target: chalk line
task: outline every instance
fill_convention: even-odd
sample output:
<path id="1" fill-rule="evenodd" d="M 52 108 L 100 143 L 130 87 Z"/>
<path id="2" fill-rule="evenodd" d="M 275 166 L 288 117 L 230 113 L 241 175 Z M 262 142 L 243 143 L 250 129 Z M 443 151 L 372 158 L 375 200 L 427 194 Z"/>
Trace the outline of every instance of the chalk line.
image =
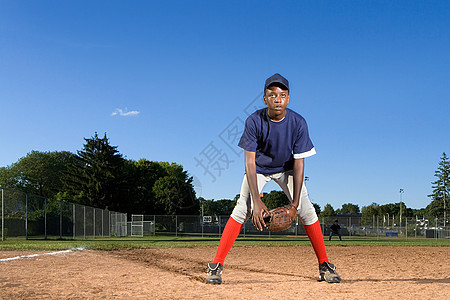
<path id="1" fill-rule="evenodd" d="M 71 249 L 67 250 L 64 250 L 46 253 L 36 254 L 26 255 L 9 258 L 0 259 L 0 262 L 17 260 L 20 259 L 27 258 L 31 258 L 46 255 L 56 255 L 65 253 L 69 253 L 75 251 L 80 251 L 85 249 L 82 247 L 78 247 L 76 248 Z"/>

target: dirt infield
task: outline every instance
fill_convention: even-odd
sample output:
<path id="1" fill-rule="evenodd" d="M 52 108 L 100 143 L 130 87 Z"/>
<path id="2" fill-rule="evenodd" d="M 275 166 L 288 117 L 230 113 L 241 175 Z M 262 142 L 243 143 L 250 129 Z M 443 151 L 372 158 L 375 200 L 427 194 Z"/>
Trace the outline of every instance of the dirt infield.
<path id="1" fill-rule="evenodd" d="M 46 255 L 42 252 L 0 252 L 0 259 L 35 254 L 41 255 L 0 262 L 0 299 L 46 298 L 59 299 L 128 299 L 132 298 L 151 299 L 236 299 L 280 298 L 293 299 L 442 299 L 450 298 L 450 247 L 369 247 L 365 246 L 327 247 L 330 260 L 337 265 L 337 270 L 343 279 L 338 285 L 318 281 L 318 267 L 312 248 L 308 246 L 290 247 L 234 247 L 226 259 L 223 277 L 224 283 L 218 286 L 204 284 L 205 266 L 215 254 L 216 247 L 127 250 L 106 252 L 86 250 Z"/>

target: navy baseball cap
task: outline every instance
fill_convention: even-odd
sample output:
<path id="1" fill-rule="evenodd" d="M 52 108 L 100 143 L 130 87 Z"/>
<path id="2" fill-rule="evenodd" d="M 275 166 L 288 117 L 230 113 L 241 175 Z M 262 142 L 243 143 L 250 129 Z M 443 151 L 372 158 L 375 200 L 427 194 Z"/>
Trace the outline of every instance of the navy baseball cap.
<path id="1" fill-rule="evenodd" d="M 264 89 L 266 89 L 270 86 L 276 84 L 278 84 L 285 88 L 287 90 L 289 90 L 289 84 L 288 80 L 278 73 L 276 73 L 270 77 L 266 80 Z"/>

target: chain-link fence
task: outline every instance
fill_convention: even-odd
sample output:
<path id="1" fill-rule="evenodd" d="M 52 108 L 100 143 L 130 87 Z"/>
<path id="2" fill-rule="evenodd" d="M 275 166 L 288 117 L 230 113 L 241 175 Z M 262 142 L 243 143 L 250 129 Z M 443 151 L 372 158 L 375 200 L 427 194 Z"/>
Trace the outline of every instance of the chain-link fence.
<path id="1" fill-rule="evenodd" d="M 71 239 L 119 236 L 127 236 L 127 214 L 115 212 L 72 203 L 50 199 L 9 189 L 1 189 L 1 229 L 2 241 L 9 237 L 23 237 L 27 239 L 69 238 Z"/>
<path id="2" fill-rule="evenodd" d="M 371 224 L 363 226 L 349 228 L 349 235 L 361 235 L 381 237 L 397 237 L 406 239 L 411 238 L 450 238 L 450 227 L 445 223 L 443 218 L 441 219 L 437 218 L 429 219 L 410 217 L 398 218 L 398 216 L 393 217 L 379 216 L 373 216 Z"/>
<path id="3" fill-rule="evenodd" d="M 416 220 L 416 218 L 404 218 L 401 223 L 387 223 L 385 219 L 383 223 L 379 216 L 373 216 L 373 224 L 369 225 L 361 225 L 362 216 L 358 215 L 339 215 L 332 217 L 320 217 L 319 219 L 323 234 L 328 239 L 331 232 L 331 225 L 337 220 L 340 227 L 339 232 L 343 239 L 355 239 L 359 237 L 369 237 L 377 239 L 381 237 L 412 238 L 450 238 L 450 227 L 446 229 L 443 225 L 443 220 Z M 187 216 L 177 215 L 173 216 L 163 215 L 139 215 L 134 222 L 128 222 L 128 232 L 132 232 L 132 228 L 138 228 L 139 236 L 160 235 L 190 236 L 213 237 L 220 237 L 230 216 Z M 305 236 L 306 234 L 303 225 L 297 219 L 291 228 L 285 231 L 279 232 L 258 231 L 250 219 L 242 226 L 240 237 L 257 235 L 276 236 L 284 235 L 299 236 Z"/>
<path id="4" fill-rule="evenodd" d="M 220 237 L 229 218 L 229 216 L 198 216 L 176 215 L 172 216 L 166 215 L 142 215 L 142 221 L 143 235 L 172 235 L 179 236 L 188 235 L 207 237 Z M 252 236 L 256 235 L 261 236 L 273 236 L 290 235 L 295 236 L 302 235 L 306 235 L 303 225 L 297 220 L 293 222 L 293 226 L 289 229 L 281 232 L 268 232 L 267 230 L 259 231 L 252 223 L 250 218 L 243 226 L 241 230 L 240 236 Z M 128 227 L 129 233 L 134 228 L 139 225 L 135 222 L 129 222 Z"/>
<path id="5" fill-rule="evenodd" d="M 132 215 L 132 221 L 127 223 L 127 214 L 114 212 L 62 201 L 58 201 L 9 189 L 1 189 L 1 227 L 2 241 L 8 237 L 23 237 L 27 239 L 68 238 L 73 239 L 131 235 L 138 237 L 152 235 L 198 236 L 205 237 L 220 237 L 230 216 L 140 215 Z M 337 220 L 340 227 L 339 232 L 343 239 L 350 239 L 364 236 L 377 239 L 382 237 L 403 238 L 450 238 L 450 228 L 445 226 L 443 219 L 434 218 L 430 220 L 411 218 L 396 219 L 391 216 L 375 216 L 368 222 L 363 223 L 361 215 L 339 215 L 331 217 L 319 217 L 324 237 L 329 238 L 331 231 L 331 225 Z M 278 232 L 258 231 L 253 225 L 250 218 L 243 226 L 239 236 L 278 236 L 282 235 L 301 236 L 306 235 L 303 225 L 297 219 L 289 230 Z"/>

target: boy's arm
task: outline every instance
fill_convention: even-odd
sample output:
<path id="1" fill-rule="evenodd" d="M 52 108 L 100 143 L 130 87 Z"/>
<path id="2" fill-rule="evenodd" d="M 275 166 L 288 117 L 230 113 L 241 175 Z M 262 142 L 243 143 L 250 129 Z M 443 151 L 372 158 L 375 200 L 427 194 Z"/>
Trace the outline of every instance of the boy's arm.
<path id="1" fill-rule="evenodd" d="M 253 208 L 252 221 L 254 225 L 257 229 L 262 231 L 266 225 L 263 219 L 264 212 L 270 214 L 265 204 L 261 200 L 259 192 L 257 182 L 256 168 L 255 155 L 257 153 L 245 150 L 245 165 L 247 181 L 250 189 L 251 197 L 253 204 Z"/>
<path id="2" fill-rule="evenodd" d="M 302 159 L 295 159 L 293 168 L 294 174 L 293 179 L 294 177 L 294 185 L 293 200 L 292 205 L 298 208 L 300 199 L 301 191 L 303 183 L 304 171 L 304 158 L 300 158 Z"/>

